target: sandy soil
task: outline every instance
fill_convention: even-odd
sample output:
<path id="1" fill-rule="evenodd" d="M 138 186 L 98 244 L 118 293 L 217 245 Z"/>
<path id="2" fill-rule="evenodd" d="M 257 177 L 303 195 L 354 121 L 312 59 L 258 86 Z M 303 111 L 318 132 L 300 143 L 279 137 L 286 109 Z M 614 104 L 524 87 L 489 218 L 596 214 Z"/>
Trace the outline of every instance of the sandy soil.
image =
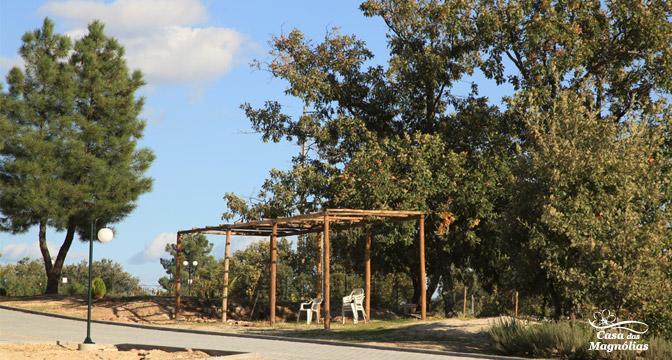
<path id="1" fill-rule="evenodd" d="M 174 323 L 171 317 L 174 307 L 173 300 L 169 298 L 151 297 L 138 297 L 123 299 L 103 299 L 95 301 L 92 310 L 92 319 L 101 320 L 155 324 L 160 325 Z M 9 298 L 0 299 L 0 304 L 8 306 L 19 307 L 39 311 L 83 318 L 87 316 L 87 300 L 81 297 L 45 296 L 39 297 Z M 215 322 L 216 318 L 205 315 L 203 309 L 199 309 L 185 301 L 183 315 L 189 320 L 195 322 Z"/>
<path id="2" fill-rule="evenodd" d="M 92 310 L 92 319 L 99 320 L 164 325 L 177 324 L 172 318 L 174 311 L 174 298 L 166 297 L 146 296 L 142 297 L 118 298 L 106 298 L 99 300 L 94 300 Z M 0 304 L 8 306 L 28 309 L 42 312 L 58 314 L 82 318 L 87 318 L 87 299 L 83 297 L 73 297 L 58 295 L 48 296 L 14 297 L 15 298 L 0 297 Z M 217 306 L 205 307 L 200 305 L 196 299 L 183 297 L 182 302 L 179 326 L 186 323 L 198 324 L 219 322 L 221 317 L 220 310 Z M 252 322 L 239 319 L 249 319 L 249 314 L 239 307 L 235 307 L 229 314 L 230 320 L 229 324 L 237 327 L 264 326 L 262 322 Z M 280 321 L 290 318 L 294 319 L 295 313 L 292 309 L 279 307 L 275 317 Z"/>
<path id="3" fill-rule="evenodd" d="M 94 359 L 129 360 L 143 360 L 196 359 L 208 358 L 209 355 L 200 351 L 193 351 L 189 350 L 185 351 L 169 352 L 160 350 L 124 349 L 123 351 L 113 346 L 104 347 L 98 350 L 90 351 L 77 351 L 77 344 L 0 344 L 0 359 L 7 360 L 32 359 L 54 360 L 59 359 L 75 360 Z"/>

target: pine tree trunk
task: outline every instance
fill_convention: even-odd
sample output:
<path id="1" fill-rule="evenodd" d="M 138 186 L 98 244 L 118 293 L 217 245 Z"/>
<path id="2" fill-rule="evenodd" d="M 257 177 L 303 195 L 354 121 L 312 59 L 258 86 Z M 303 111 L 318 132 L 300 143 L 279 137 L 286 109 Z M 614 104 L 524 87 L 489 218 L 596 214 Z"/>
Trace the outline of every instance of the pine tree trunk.
<path id="1" fill-rule="evenodd" d="M 46 294 L 52 294 L 57 293 L 58 282 L 56 282 L 54 291 L 54 285 L 52 279 L 51 280 L 53 271 L 52 272 L 53 265 L 51 261 L 51 256 L 47 245 L 46 232 L 47 227 L 47 223 L 46 219 L 40 221 L 38 234 L 39 246 L 42 255 L 45 268 L 45 271 L 47 275 L 47 283 Z"/>
<path id="2" fill-rule="evenodd" d="M 58 294 L 58 288 L 60 281 L 61 273 L 65 258 L 73 241 L 76 227 L 73 225 L 68 226 L 65 239 L 59 250 L 59 251 L 57 256 L 52 265 L 50 253 L 47 246 L 46 239 L 46 221 L 41 221 L 39 227 L 39 237 L 40 247 L 45 265 L 45 269 L 47 277 L 47 286 L 44 294 Z"/>

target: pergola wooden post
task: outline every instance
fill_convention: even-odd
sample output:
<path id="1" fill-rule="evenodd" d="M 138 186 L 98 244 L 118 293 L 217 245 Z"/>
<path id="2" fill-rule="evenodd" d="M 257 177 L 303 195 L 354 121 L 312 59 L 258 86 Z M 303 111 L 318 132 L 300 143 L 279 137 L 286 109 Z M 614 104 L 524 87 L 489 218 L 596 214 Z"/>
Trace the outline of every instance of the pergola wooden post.
<path id="1" fill-rule="evenodd" d="M 181 252 L 181 233 L 178 231 L 176 239 L 176 252 L 175 259 L 176 263 L 175 268 L 175 282 L 174 287 L 175 285 L 175 313 L 174 318 L 177 322 L 180 312 L 180 298 L 181 278 L 180 280 L 181 264 L 180 258 Z"/>
<path id="2" fill-rule="evenodd" d="M 419 224 L 418 228 L 419 234 L 419 246 L 420 276 L 421 298 L 421 316 L 422 320 L 426 320 L 426 284 L 425 261 L 425 245 L 424 222 L 424 213 L 419 216 Z"/>
<path id="3" fill-rule="evenodd" d="M 325 311 L 324 318 L 324 328 L 328 330 L 330 329 L 330 322 L 331 318 L 330 305 L 330 218 L 328 213 L 324 215 L 324 284 L 324 297 L 325 295 L 324 304 Z"/>
<path id="4" fill-rule="evenodd" d="M 316 248 L 317 246 L 316 267 L 316 298 L 320 298 L 323 296 L 322 291 L 323 283 L 322 266 L 323 260 L 322 233 L 320 232 L 317 237 Z M 322 305 L 317 307 L 317 318 L 319 323 L 320 316 L 320 312 Z"/>
<path id="5" fill-rule="evenodd" d="M 224 264 L 223 292 L 222 303 L 222 322 L 227 322 L 228 297 L 229 270 L 230 245 L 231 237 L 231 230 L 227 230 L 226 235 L 225 247 Z"/>
<path id="6" fill-rule="evenodd" d="M 365 302 L 366 320 L 369 321 L 371 320 L 370 302 L 371 298 L 371 262 L 370 255 L 371 257 L 372 234 L 370 229 L 366 232 L 365 255 Z"/>
<path id="7" fill-rule="evenodd" d="M 276 308 L 276 282 L 277 260 L 277 222 L 273 224 L 272 231 L 270 239 L 270 286 L 269 301 L 270 325 L 274 326 L 275 322 Z"/>

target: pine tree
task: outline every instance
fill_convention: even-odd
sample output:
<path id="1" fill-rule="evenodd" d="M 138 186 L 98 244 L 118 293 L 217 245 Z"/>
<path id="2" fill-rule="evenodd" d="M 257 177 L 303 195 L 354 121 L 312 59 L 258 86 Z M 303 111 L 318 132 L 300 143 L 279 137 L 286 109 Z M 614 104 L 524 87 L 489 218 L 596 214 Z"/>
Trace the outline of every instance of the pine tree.
<path id="1" fill-rule="evenodd" d="M 0 159 L 0 206 L 2 230 L 20 234 L 36 224 L 39 228 L 39 243 L 48 279 L 46 293 L 57 293 L 60 274 L 68 251 L 77 232 L 81 240 L 89 240 L 91 222 L 95 221 L 99 226 L 119 221 L 133 210 L 138 197 L 151 189 L 152 180 L 143 175 L 154 159 L 151 150 L 137 148 L 137 141 L 142 137 L 144 122 L 139 117 L 144 102 L 134 94 L 144 84 L 140 72 L 130 73 L 124 59 L 124 49 L 115 39 L 105 36 L 101 22 L 90 23 L 87 35 L 72 45 L 67 37 L 54 33 L 54 23 L 46 18 L 42 28 L 25 34 L 20 52 L 25 64 L 24 70 L 13 68 L 6 79 L 10 89 L 3 97 L 5 118 L 0 119 L 1 138 Z M 48 226 L 65 232 L 65 238 L 54 261 L 47 246 L 46 230 Z"/>

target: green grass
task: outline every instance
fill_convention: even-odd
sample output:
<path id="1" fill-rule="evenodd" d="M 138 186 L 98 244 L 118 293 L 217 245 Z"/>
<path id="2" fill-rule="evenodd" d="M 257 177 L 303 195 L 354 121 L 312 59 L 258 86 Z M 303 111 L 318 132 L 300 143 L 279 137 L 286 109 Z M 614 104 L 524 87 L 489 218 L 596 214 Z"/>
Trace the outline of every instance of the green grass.
<path id="1" fill-rule="evenodd" d="M 332 323 L 332 328 L 328 331 L 316 326 L 281 324 L 281 328 L 271 329 L 259 329 L 255 328 L 245 329 L 245 333 L 270 335 L 360 343 L 376 343 L 423 348 L 428 348 L 440 350 L 478 352 L 489 352 L 488 336 L 484 333 L 475 333 L 454 329 L 432 330 L 439 326 L 437 321 L 431 322 L 421 322 L 411 319 L 404 320 L 375 320 L 368 323 L 350 324 L 342 325 L 338 323 Z"/>

